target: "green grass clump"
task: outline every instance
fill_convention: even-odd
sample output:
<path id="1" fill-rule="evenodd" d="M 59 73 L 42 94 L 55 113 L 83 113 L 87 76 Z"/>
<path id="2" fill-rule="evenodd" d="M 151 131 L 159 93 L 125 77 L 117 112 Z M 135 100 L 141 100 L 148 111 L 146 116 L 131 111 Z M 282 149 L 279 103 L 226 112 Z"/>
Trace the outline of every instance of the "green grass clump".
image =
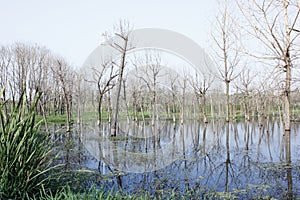
<path id="1" fill-rule="evenodd" d="M 93 200 L 97 199 L 98 200 L 105 199 L 109 199 L 110 196 L 113 196 L 111 195 L 106 195 L 104 191 L 102 190 L 98 190 L 93 187 L 83 193 L 79 193 L 73 192 L 68 186 L 66 187 L 65 187 L 53 194 L 54 193 L 50 193 L 42 192 L 41 190 L 41 194 L 39 198 L 43 200 L 70 200 L 68 199 L 77 200 L 82 200 L 80 199 L 89 200 Z M 114 199 L 112 198 L 111 198 L 110 199 Z"/>
<path id="2" fill-rule="evenodd" d="M 39 191 L 42 185 L 48 180 L 48 176 L 45 175 L 50 169 L 51 161 L 50 157 L 51 151 L 51 147 L 49 144 L 49 135 L 40 132 L 39 127 L 41 122 L 35 123 L 35 110 L 39 98 L 37 94 L 32 105 L 28 106 L 26 102 L 25 94 L 23 94 L 15 104 L 8 105 L 7 102 L 0 102 L 0 181 L 0 199 L 24 199 L 36 195 Z"/>
<path id="3" fill-rule="evenodd" d="M 46 116 L 46 119 L 47 123 L 65 124 L 66 122 L 66 118 L 67 118 L 66 114 L 62 114 L 64 115 L 52 115 Z M 36 115 L 35 119 L 37 123 L 38 122 L 43 120 L 43 116 L 41 115 Z M 72 120 L 74 120 L 73 118 Z M 43 121 L 42 123 L 44 123 Z"/>
<path id="4" fill-rule="evenodd" d="M 118 199 L 127 200 L 139 200 L 158 199 L 148 193 L 147 193 L 139 195 L 132 194 L 134 195 L 124 194 L 123 192 L 119 191 L 112 191 L 106 192 L 102 189 L 98 189 L 93 186 L 89 189 L 83 192 L 76 192 L 72 191 L 68 185 L 55 193 L 48 193 L 41 191 L 41 195 L 40 195 L 39 199 L 46 200 L 71 200 L 69 199 L 76 200 L 103 200 L 101 199 L 110 200 L 120 200 Z"/>

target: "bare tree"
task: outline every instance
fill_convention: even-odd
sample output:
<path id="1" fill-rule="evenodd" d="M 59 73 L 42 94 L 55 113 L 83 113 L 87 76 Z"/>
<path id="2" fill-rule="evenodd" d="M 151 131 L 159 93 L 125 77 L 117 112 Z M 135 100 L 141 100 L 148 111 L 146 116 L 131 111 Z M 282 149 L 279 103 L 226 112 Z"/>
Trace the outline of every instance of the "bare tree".
<path id="1" fill-rule="evenodd" d="M 2 99 L 2 100 L 6 100 L 6 88 L 8 88 L 9 76 L 9 71 L 10 71 L 9 67 L 11 64 L 13 57 L 12 59 L 12 54 L 10 48 L 3 46 L 2 46 L 0 50 L 0 85 L 1 91 L 3 88 Z"/>
<path id="2" fill-rule="evenodd" d="M 157 80 L 162 76 L 161 73 L 161 59 L 159 55 L 152 55 L 150 51 L 145 54 L 145 59 L 144 59 L 139 63 L 132 63 L 135 67 L 137 72 L 136 77 L 141 80 L 142 83 L 146 85 L 147 88 L 152 97 L 151 98 L 150 104 L 151 104 L 152 125 L 154 125 L 155 118 L 158 119 L 157 104 L 157 93 L 159 81 Z"/>
<path id="3" fill-rule="evenodd" d="M 90 94 L 92 90 L 89 83 L 86 81 L 85 80 L 85 76 L 84 71 L 78 71 L 76 75 L 76 81 L 75 86 L 76 84 L 77 90 L 73 92 L 76 96 L 77 100 L 76 99 L 77 107 L 77 122 L 81 127 L 82 121 L 82 115 L 85 111 L 86 104 L 88 100 Z"/>
<path id="4" fill-rule="evenodd" d="M 97 109 L 98 115 L 98 125 L 102 124 L 101 123 L 102 104 L 103 100 L 105 94 L 115 86 L 115 84 L 113 81 L 116 77 L 117 75 L 114 69 L 114 63 L 110 61 L 105 63 L 99 68 L 92 68 L 94 73 L 94 81 L 97 85 L 98 93 L 98 105 Z"/>
<path id="5" fill-rule="evenodd" d="M 181 106 L 180 104 L 180 120 L 181 126 L 184 122 L 185 117 L 184 113 L 185 115 L 186 104 L 185 106 L 187 99 L 187 89 L 188 81 L 188 77 L 187 73 L 184 73 L 182 78 L 179 82 L 180 90 L 181 88 L 182 92 L 180 102 Z"/>
<path id="6" fill-rule="evenodd" d="M 241 73 L 237 79 L 236 83 L 235 81 L 235 86 L 242 96 L 242 101 L 244 110 L 244 114 L 245 120 L 250 121 L 251 110 L 250 101 L 251 95 L 253 88 L 251 88 L 251 83 L 253 82 L 254 76 L 257 74 L 251 74 L 250 70 L 246 68 L 244 68 Z"/>
<path id="7" fill-rule="evenodd" d="M 107 37 L 107 41 L 109 45 L 120 53 L 121 57 L 119 65 L 118 74 L 118 79 L 116 84 L 117 88 L 116 97 L 113 116 L 113 120 L 111 128 L 111 134 L 112 136 L 116 136 L 117 126 L 118 121 L 119 103 L 123 80 L 123 76 L 126 63 L 126 56 L 128 51 L 131 50 L 129 42 L 129 37 L 131 29 L 132 29 L 129 23 L 125 20 L 120 20 L 118 25 L 113 28 L 115 32 L 113 36 L 109 35 L 104 35 Z"/>
<path id="8" fill-rule="evenodd" d="M 203 117 L 203 121 L 204 123 L 208 123 L 206 109 L 207 103 L 207 92 L 213 82 L 213 76 L 212 78 L 211 74 L 207 74 L 207 75 L 203 73 L 201 79 L 199 76 L 201 75 L 197 74 L 196 74 L 195 78 L 191 77 L 190 79 L 190 83 L 193 89 L 197 99 L 198 103 L 198 105 L 201 105 Z"/>
<path id="9" fill-rule="evenodd" d="M 271 0 L 269 1 L 265 0 L 261 1 L 255 0 L 248 0 L 246 3 L 238 2 L 241 11 L 245 17 L 248 24 L 246 31 L 264 47 L 262 52 L 257 51 L 250 54 L 257 58 L 266 60 L 277 69 L 281 69 L 281 73 L 285 75 L 283 82 L 284 84 L 283 94 L 284 100 L 284 126 L 286 131 L 290 131 L 290 96 L 291 90 L 292 64 L 298 58 L 299 50 L 299 46 L 296 45 L 299 34 L 299 23 L 300 4 L 298 0 L 289 0 L 291 1 L 283 0 L 279 1 Z"/>
<path id="10" fill-rule="evenodd" d="M 124 78 L 123 81 L 123 99 L 125 104 L 126 110 L 126 114 L 127 122 L 129 125 L 130 121 L 129 106 L 128 105 L 129 102 L 127 102 L 127 92 L 126 87 L 127 89 L 126 84 L 126 78 Z"/>
<path id="11" fill-rule="evenodd" d="M 171 93 L 172 109 L 172 114 L 173 122 L 175 125 L 176 121 L 176 96 L 178 96 L 177 92 L 178 88 L 178 82 L 177 82 L 179 78 L 179 75 L 174 73 L 170 73 L 169 72 L 168 77 L 170 83 Z"/>
<path id="12" fill-rule="evenodd" d="M 240 46 L 238 36 L 238 32 L 237 28 L 236 21 L 233 16 L 230 15 L 229 4 L 227 0 L 223 0 L 223 6 L 224 6 L 220 12 L 220 16 L 217 16 L 216 26 L 217 26 L 215 30 L 218 32 L 213 35 L 213 38 L 218 48 L 219 52 L 218 51 L 216 56 L 220 58 L 222 64 L 219 65 L 218 69 L 222 80 L 225 84 L 226 88 L 226 122 L 229 122 L 230 114 L 230 95 L 229 97 L 230 82 L 238 76 L 237 69 L 240 59 Z"/>
<path id="13" fill-rule="evenodd" d="M 56 69 L 52 69 L 52 70 L 56 70 L 57 76 L 61 84 L 62 89 L 65 103 L 66 105 L 67 125 L 67 132 L 70 132 L 71 130 L 72 109 L 73 99 L 73 90 L 74 84 L 75 74 L 64 60 L 60 59 L 58 59 Z"/>
<path id="14" fill-rule="evenodd" d="M 130 99 L 129 101 L 131 102 L 133 115 L 133 119 L 136 123 L 138 120 L 138 97 L 139 97 L 138 93 L 139 93 L 137 84 L 133 83 L 131 88 L 130 95 Z"/>
<path id="15" fill-rule="evenodd" d="M 0 86 L 6 88 L 6 91 L 2 95 L 4 99 L 9 99 L 13 100 L 24 94 L 26 98 L 26 103 L 30 105 L 33 101 L 33 97 L 37 90 L 41 92 L 41 96 L 38 103 L 38 107 L 36 109 L 37 113 L 42 114 L 46 123 L 46 115 L 50 114 L 53 109 L 55 115 L 60 108 L 62 115 L 65 111 L 63 107 L 67 106 L 67 121 L 68 129 L 69 131 L 71 120 L 74 74 L 69 65 L 62 59 L 58 59 L 52 55 L 52 53 L 45 47 L 34 44 L 17 43 L 5 47 L 1 47 L 0 58 L 0 68 L 1 72 L 0 79 Z"/>

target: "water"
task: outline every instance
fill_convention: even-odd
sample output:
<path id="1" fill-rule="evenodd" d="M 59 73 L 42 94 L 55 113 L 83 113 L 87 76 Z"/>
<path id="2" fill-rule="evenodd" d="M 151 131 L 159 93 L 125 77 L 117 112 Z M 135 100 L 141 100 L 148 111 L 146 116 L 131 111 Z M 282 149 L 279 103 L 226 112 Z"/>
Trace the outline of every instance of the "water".
<path id="1" fill-rule="evenodd" d="M 112 139 L 109 133 L 109 124 L 103 124 L 100 128 L 94 123 L 74 127 L 73 134 L 54 134 L 53 139 L 56 143 L 56 151 L 61 151 L 61 156 L 59 162 L 66 164 L 66 168 L 73 169 L 87 169 L 97 172 L 98 176 L 93 177 L 84 184 L 87 186 L 93 184 L 106 189 L 122 190 L 128 193 L 137 193 L 145 191 L 158 196 L 162 194 L 169 197 L 172 193 L 185 195 L 190 192 L 192 198 L 202 198 L 209 193 L 215 197 L 230 198 L 236 197 L 241 199 L 248 198 L 261 198 L 269 196 L 276 198 L 300 198 L 300 124 L 296 123 L 292 125 L 291 133 L 284 133 L 279 123 L 275 121 L 260 125 L 255 122 L 243 122 L 224 124 L 215 122 L 205 125 L 196 121 L 188 121 L 181 125 L 166 121 L 161 121 L 151 125 L 150 123 L 134 122 L 129 125 L 125 122 L 121 123 L 118 136 Z M 55 130 L 62 128 L 56 125 Z"/>

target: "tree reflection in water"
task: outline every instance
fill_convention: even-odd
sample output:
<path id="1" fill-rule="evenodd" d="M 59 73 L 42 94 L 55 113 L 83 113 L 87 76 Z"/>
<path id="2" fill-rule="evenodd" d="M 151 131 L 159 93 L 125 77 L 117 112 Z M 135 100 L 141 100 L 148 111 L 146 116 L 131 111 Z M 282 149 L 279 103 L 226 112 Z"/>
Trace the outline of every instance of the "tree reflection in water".
<path id="1" fill-rule="evenodd" d="M 102 178 L 92 179 L 90 181 L 102 187 L 104 184 L 107 190 L 112 188 L 122 190 L 131 193 L 137 193 L 143 191 L 147 191 L 158 197 L 163 193 L 171 196 L 171 192 L 186 194 L 191 190 L 195 196 L 203 196 L 208 192 L 228 194 L 241 198 L 262 198 L 268 196 L 279 198 L 299 198 L 300 194 L 300 168 L 299 151 L 300 136 L 298 132 L 300 124 L 294 124 L 291 131 L 282 134 L 283 130 L 276 121 L 267 123 L 258 124 L 250 121 L 235 123 L 224 123 L 204 124 L 194 120 L 181 124 L 175 124 L 171 121 L 157 122 L 153 125 L 146 122 L 135 122 L 128 126 L 127 121 L 120 125 L 119 135 L 113 139 L 109 137 L 109 124 L 102 124 L 99 128 L 95 123 L 73 129 L 73 136 L 68 135 L 57 140 L 57 149 L 62 151 L 61 162 L 69 163 L 67 167 L 90 169 L 100 174 Z M 64 141 L 73 139 L 72 149 L 66 147 Z M 61 137 L 58 132 L 55 137 Z"/>

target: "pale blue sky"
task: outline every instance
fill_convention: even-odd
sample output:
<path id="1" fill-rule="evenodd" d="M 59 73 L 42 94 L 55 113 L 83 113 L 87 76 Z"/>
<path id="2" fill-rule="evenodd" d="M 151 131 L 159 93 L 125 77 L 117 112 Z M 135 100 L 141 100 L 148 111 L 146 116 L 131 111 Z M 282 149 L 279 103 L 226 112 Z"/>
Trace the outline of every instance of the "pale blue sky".
<path id="1" fill-rule="evenodd" d="M 102 32 L 112 30 L 113 25 L 120 19 L 128 19 L 134 26 L 134 28 L 163 28 L 175 31 L 183 34 L 189 37 L 205 48 L 209 45 L 210 35 L 210 21 L 214 21 L 214 18 L 217 12 L 217 0 L 122 0 L 29 0 L 0 0 L 0 45 L 4 45 L 11 44 L 15 42 L 28 42 L 46 46 L 54 52 L 62 56 L 77 67 L 80 67 L 91 52 L 100 44 Z"/>

